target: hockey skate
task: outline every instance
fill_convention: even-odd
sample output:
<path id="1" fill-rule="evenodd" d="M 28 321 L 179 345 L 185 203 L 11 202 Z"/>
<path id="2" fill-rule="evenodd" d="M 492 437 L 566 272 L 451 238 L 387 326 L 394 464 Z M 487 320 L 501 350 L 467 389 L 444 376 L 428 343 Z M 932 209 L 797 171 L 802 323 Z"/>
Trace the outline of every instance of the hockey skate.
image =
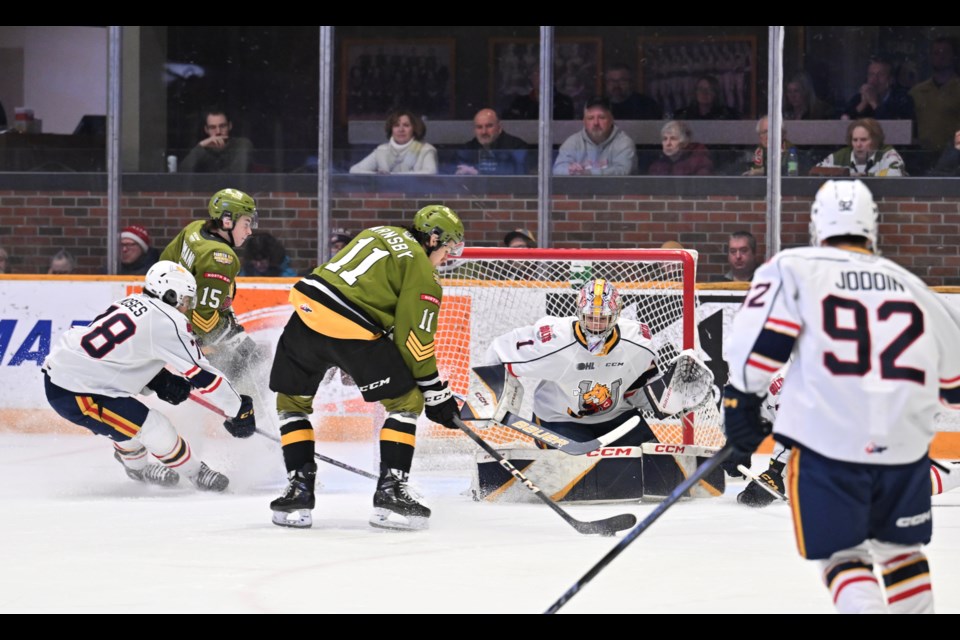
<path id="1" fill-rule="evenodd" d="M 179 476 L 177 472 L 161 464 L 148 464 L 144 467 L 140 469 L 136 469 L 127 465 L 125 460 L 119 451 L 115 450 L 114 455 L 115 459 L 122 465 L 128 477 L 136 481 L 160 486 L 169 487 L 177 485 L 179 481 Z"/>
<path id="2" fill-rule="evenodd" d="M 780 494 L 785 496 L 785 489 L 783 477 L 783 463 L 772 462 L 768 469 L 751 481 L 747 486 L 737 497 L 738 503 L 748 506 L 760 508 L 769 505 L 777 499 L 771 492 L 760 486 L 757 482 L 763 482 Z"/>
<path id="3" fill-rule="evenodd" d="M 427 529 L 431 510 L 420 502 L 420 497 L 407 485 L 408 472 L 395 469 L 387 469 L 381 473 L 373 499 L 374 512 L 369 521 L 372 526 L 385 529 L 408 530 Z"/>
<path id="4" fill-rule="evenodd" d="M 283 495 L 270 503 L 270 507 L 273 512 L 272 522 L 279 526 L 298 528 L 308 528 L 312 526 L 312 517 L 311 512 L 315 505 L 315 496 L 314 492 L 316 479 L 317 467 L 316 463 L 308 463 L 300 469 L 288 471 L 289 483 Z"/>
<path id="5" fill-rule="evenodd" d="M 221 492 L 225 490 L 229 483 L 228 477 L 221 473 L 211 469 L 203 462 L 201 462 L 199 473 L 194 477 L 191 480 L 197 489 L 203 491 L 210 491 Z"/>

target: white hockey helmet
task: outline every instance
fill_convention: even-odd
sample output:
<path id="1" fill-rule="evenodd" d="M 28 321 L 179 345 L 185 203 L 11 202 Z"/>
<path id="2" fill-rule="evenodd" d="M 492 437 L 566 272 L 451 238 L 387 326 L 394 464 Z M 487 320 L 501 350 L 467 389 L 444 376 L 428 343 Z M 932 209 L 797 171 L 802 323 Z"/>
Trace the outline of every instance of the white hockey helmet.
<path id="1" fill-rule="evenodd" d="M 817 247 L 827 238 L 839 236 L 859 236 L 867 238 L 871 247 L 875 247 L 877 240 L 878 210 L 869 188 L 861 180 L 829 180 L 824 183 L 818 191 L 811 209 L 810 231 L 812 244 Z"/>
<path id="2" fill-rule="evenodd" d="M 177 308 L 184 307 L 191 310 L 195 306 L 197 286 L 193 275 L 177 263 L 162 259 L 150 267 L 145 276 L 144 290 L 146 294 L 159 299 L 163 302 Z"/>
<path id="3" fill-rule="evenodd" d="M 591 334 L 605 338 L 611 333 L 619 318 L 622 307 L 622 300 L 616 288 L 608 281 L 602 278 L 594 278 L 587 281 L 581 289 L 578 298 L 576 314 L 582 330 Z"/>

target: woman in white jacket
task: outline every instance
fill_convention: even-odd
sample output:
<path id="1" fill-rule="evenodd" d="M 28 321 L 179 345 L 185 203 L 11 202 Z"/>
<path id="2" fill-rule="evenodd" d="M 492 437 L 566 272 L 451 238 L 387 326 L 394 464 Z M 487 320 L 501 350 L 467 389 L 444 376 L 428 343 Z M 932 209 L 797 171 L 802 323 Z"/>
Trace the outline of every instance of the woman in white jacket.
<path id="1" fill-rule="evenodd" d="M 350 174 L 393 174 L 398 173 L 437 174 L 437 149 L 432 145 L 423 141 L 426 131 L 426 126 L 420 117 L 408 110 L 396 110 L 389 115 L 386 121 L 385 130 L 388 141 L 380 145 L 365 158 L 350 168 Z"/>

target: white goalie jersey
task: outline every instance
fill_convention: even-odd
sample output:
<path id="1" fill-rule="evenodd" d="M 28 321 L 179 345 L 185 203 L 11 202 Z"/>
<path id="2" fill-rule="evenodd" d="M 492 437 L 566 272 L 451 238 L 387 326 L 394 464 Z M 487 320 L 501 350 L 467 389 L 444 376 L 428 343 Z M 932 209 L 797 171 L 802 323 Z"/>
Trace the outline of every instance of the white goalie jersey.
<path id="1" fill-rule="evenodd" d="M 649 328 L 637 321 L 621 318 L 616 327 L 602 344 L 591 353 L 575 317 L 560 318 L 548 316 L 531 325 L 518 328 L 496 338 L 484 357 L 484 365 L 504 364 L 512 375 L 522 379 L 538 380 L 534 395 L 534 412 L 539 419 L 549 422 L 580 422 L 587 424 L 606 422 L 635 409 L 630 399 L 638 389 L 659 375 L 655 351 L 651 342 Z"/>
<path id="2" fill-rule="evenodd" d="M 77 393 L 97 394 L 112 397 L 125 397 L 139 394 L 167 363 L 186 376 L 197 390 L 227 415 L 235 415 L 240 407 L 240 396 L 219 370 L 212 366 L 201 352 L 189 328 L 186 317 L 171 306 L 142 294 L 135 294 L 116 302 L 88 326 L 73 327 L 59 337 L 43 365 L 52 382 L 61 388 Z"/>

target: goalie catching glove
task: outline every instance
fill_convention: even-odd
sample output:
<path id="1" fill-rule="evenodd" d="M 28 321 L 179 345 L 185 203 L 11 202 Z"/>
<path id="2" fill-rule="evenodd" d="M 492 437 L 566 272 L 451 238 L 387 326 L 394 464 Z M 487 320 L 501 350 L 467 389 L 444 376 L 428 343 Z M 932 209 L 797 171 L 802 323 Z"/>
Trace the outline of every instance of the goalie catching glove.
<path id="1" fill-rule="evenodd" d="M 643 387 L 643 393 L 631 394 L 631 403 L 639 409 L 651 411 L 659 418 L 665 418 L 681 413 L 695 410 L 707 402 L 712 396 L 714 377 L 712 372 L 702 361 L 693 349 L 688 349 L 681 352 L 670 364 L 665 374 Z"/>
<path id="2" fill-rule="evenodd" d="M 191 389 L 191 384 L 183 377 L 176 375 L 165 369 L 161 369 L 157 375 L 147 384 L 147 388 L 153 390 L 159 399 L 173 405 L 177 405 L 188 399 Z"/>
<path id="3" fill-rule="evenodd" d="M 253 403 L 251 397 L 246 395 L 240 395 L 241 405 L 236 417 L 224 421 L 224 427 L 233 437 L 240 438 L 246 438 L 250 437 L 255 433 L 256 429 L 254 410 Z"/>
<path id="4" fill-rule="evenodd" d="M 448 383 L 444 381 L 433 387 L 422 390 L 425 406 L 425 412 L 428 419 L 449 429 L 459 429 L 455 419 L 459 417 L 460 409 L 451 391 L 448 387 Z"/>
<path id="5" fill-rule="evenodd" d="M 724 416 L 724 426 L 728 443 L 734 447 L 736 455 L 751 456 L 766 436 L 771 432 L 772 426 L 768 421 L 762 420 L 760 415 L 761 397 L 751 393 L 745 393 L 728 384 L 724 388 L 723 398 Z"/>

